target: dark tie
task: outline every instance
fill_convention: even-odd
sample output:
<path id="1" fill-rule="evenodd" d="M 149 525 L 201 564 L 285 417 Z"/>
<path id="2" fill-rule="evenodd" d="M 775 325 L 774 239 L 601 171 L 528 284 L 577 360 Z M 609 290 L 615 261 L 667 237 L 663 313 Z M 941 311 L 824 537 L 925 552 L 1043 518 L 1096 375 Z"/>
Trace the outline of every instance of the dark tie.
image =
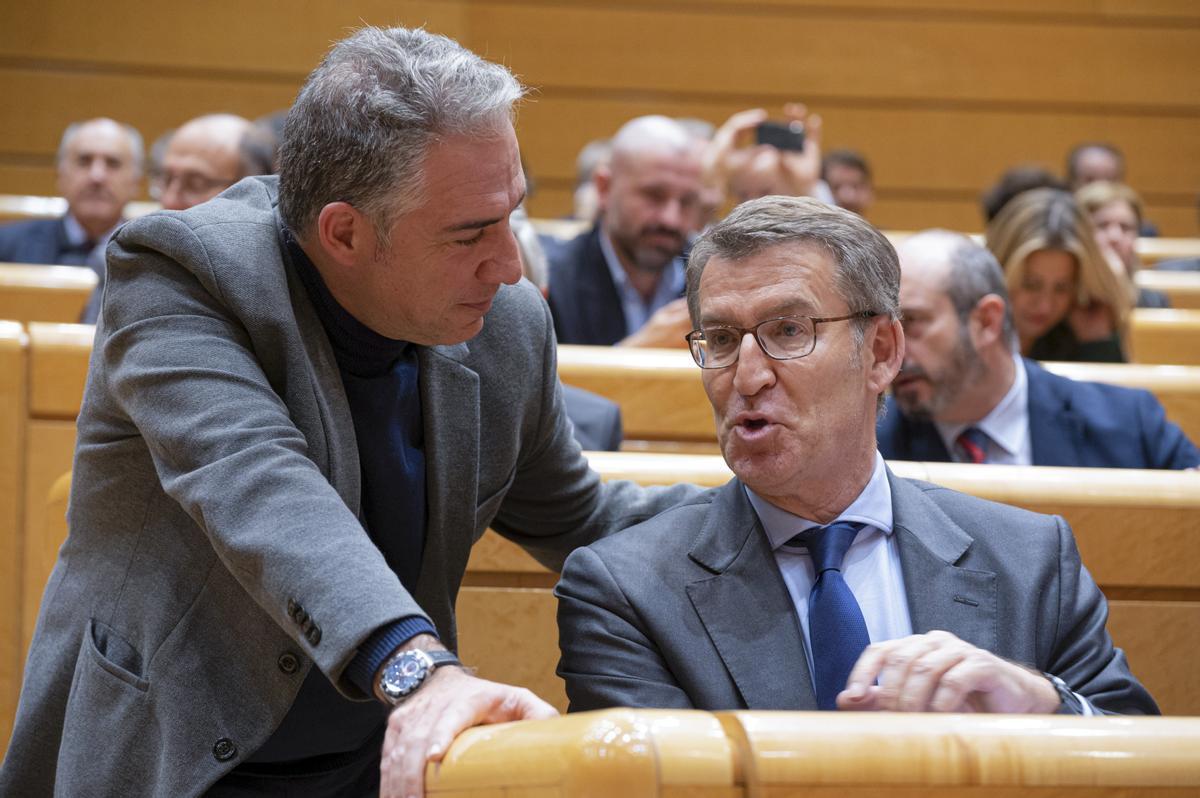
<path id="1" fill-rule="evenodd" d="M 988 436 L 981 430 L 974 427 L 969 427 L 958 436 L 956 443 L 967 457 L 967 461 L 976 464 L 987 463 L 987 450 Z"/>
<path id="2" fill-rule="evenodd" d="M 844 688 L 855 663 L 870 641 L 862 611 L 841 572 L 843 558 L 863 524 L 841 521 L 827 526 L 810 529 L 792 539 L 789 544 L 806 546 L 812 558 L 817 579 L 810 592 L 808 622 L 818 707 L 823 710 L 836 710 L 836 696 Z"/>

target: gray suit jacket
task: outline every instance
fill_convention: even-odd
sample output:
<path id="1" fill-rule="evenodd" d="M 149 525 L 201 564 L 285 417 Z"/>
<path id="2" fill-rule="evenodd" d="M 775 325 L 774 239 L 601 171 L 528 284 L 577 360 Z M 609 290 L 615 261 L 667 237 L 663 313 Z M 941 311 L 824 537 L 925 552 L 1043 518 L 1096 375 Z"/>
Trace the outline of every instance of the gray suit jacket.
<path id="1" fill-rule="evenodd" d="M 582 458 L 563 410 L 549 313 L 537 290 L 527 283 L 500 289 L 480 335 L 463 344 L 419 350 L 427 468 L 428 526 L 419 582 L 413 596 L 405 591 L 359 523 L 360 474 L 354 430 L 332 349 L 282 243 L 274 178 L 250 178 L 213 201 L 183 213 L 156 214 L 124 225 L 109 248 L 109 279 L 79 422 L 67 538 L 47 587 L 27 667 L 13 740 L 0 777 L 0 795 L 196 795 L 257 749 L 282 720 L 310 667 L 318 667 L 346 696 L 365 699 L 342 674 L 357 648 L 376 628 L 412 613 L 429 617 L 448 646 L 455 645 L 454 602 L 471 546 L 490 524 L 555 569 L 570 549 L 645 518 L 690 494 L 688 490 L 647 491 L 630 484 L 603 485 Z"/>
<path id="2" fill-rule="evenodd" d="M 558 673 L 565 679 L 572 712 L 611 706 L 816 710 L 799 621 L 764 532 L 740 482 L 735 479 L 636 528 L 570 555 L 558 586 L 561 657 Z M 943 629 L 990 652 L 1056 675 L 1099 708 L 1111 712 L 1157 713 L 1153 700 L 1130 674 L 1122 651 L 1114 648 L 1105 629 L 1107 603 L 1081 563 L 1071 532 L 1061 518 L 1034 514 L 920 482 L 898 479 L 888 472 L 902 569 L 914 633 Z"/>

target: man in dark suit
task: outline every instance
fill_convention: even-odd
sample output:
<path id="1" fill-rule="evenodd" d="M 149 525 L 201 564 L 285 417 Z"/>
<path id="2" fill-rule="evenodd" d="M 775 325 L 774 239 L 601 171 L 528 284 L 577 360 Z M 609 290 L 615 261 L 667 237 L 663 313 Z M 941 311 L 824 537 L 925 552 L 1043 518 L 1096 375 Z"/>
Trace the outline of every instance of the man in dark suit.
<path id="1" fill-rule="evenodd" d="M 94 321 L 104 277 L 104 250 L 115 227 L 120 223 L 125 206 L 137 195 L 142 172 L 143 146 L 141 137 L 135 129 L 104 117 L 69 125 L 63 135 L 57 156 L 58 190 L 67 201 L 67 213 L 61 218 L 21 221 L 0 227 L 0 262 L 86 266 L 95 270 L 100 280 L 94 298 L 84 313 L 84 321 Z"/>
<path id="2" fill-rule="evenodd" d="M 684 256 L 689 239 L 702 224 L 700 145 L 677 121 L 659 115 L 631 119 L 613 138 L 611 159 L 597 168 L 594 176 L 602 214 L 594 228 L 561 246 L 550 248 L 549 302 L 559 343 L 611 345 L 624 341 L 629 344 L 678 346 L 688 327 L 686 307 L 682 301 Z"/>
<path id="3" fill-rule="evenodd" d="M 901 300 L 907 343 L 905 362 L 893 385 L 893 397 L 878 429 L 879 447 L 885 458 L 927 461 L 985 462 L 1026 465 L 1179 469 L 1200 466 L 1200 453 L 1177 426 L 1168 421 L 1159 402 L 1147 391 L 1073 380 L 1053 374 L 1016 354 L 1005 285 L 1000 266 L 989 252 L 961 234 L 929 230 L 906 239 L 898 248 L 903 269 Z"/>
<path id="4" fill-rule="evenodd" d="M 1105 632 L 1106 602 L 1081 562 L 1071 533 L 1063 519 L 1035 514 L 891 475 L 875 447 L 875 422 L 880 400 L 905 358 L 898 299 L 899 265 L 888 240 L 858 216 L 811 199 L 768 197 L 746 203 L 701 236 L 688 263 L 688 301 L 697 329 L 688 336 L 715 414 L 722 454 L 737 478 L 626 532 L 572 553 L 558 585 L 562 675 L 573 710 L 610 706 L 941 711 L 1154 713 L 1155 706 Z"/>

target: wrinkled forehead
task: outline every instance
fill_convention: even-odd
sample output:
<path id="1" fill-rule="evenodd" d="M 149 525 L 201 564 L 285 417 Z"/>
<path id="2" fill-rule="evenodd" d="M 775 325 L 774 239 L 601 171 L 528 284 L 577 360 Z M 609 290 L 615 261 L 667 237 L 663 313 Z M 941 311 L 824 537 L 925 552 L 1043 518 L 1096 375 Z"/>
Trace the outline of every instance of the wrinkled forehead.
<path id="1" fill-rule="evenodd" d="M 706 264 L 698 285 L 699 313 L 701 322 L 751 323 L 776 315 L 820 315 L 844 311 L 845 303 L 836 291 L 834 258 L 825 248 L 814 242 L 803 241 L 782 243 L 744 257 L 734 259 L 713 255 Z"/>

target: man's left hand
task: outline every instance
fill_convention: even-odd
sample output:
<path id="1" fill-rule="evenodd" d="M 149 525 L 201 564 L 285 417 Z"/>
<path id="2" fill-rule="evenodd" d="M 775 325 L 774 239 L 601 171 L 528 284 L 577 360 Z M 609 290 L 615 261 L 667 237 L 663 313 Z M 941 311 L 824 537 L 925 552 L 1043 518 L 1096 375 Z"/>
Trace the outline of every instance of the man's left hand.
<path id="1" fill-rule="evenodd" d="M 455 737 L 468 727 L 511 721 L 555 717 L 559 712 L 528 690 L 480 679 L 455 666 L 439 668 L 414 695 L 392 711 L 387 724 L 381 759 L 381 798 L 420 798 L 424 793 L 424 773 L 428 762 L 440 762 Z"/>
<path id="2" fill-rule="evenodd" d="M 1060 699 L 1053 685 L 1041 674 L 1006 660 L 968 643 L 945 631 L 932 632 L 870 645 L 860 657 L 848 679 L 846 688 L 836 697 L 839 710 L 926 712 L 1053 713 L 1060 707 Z"/>

